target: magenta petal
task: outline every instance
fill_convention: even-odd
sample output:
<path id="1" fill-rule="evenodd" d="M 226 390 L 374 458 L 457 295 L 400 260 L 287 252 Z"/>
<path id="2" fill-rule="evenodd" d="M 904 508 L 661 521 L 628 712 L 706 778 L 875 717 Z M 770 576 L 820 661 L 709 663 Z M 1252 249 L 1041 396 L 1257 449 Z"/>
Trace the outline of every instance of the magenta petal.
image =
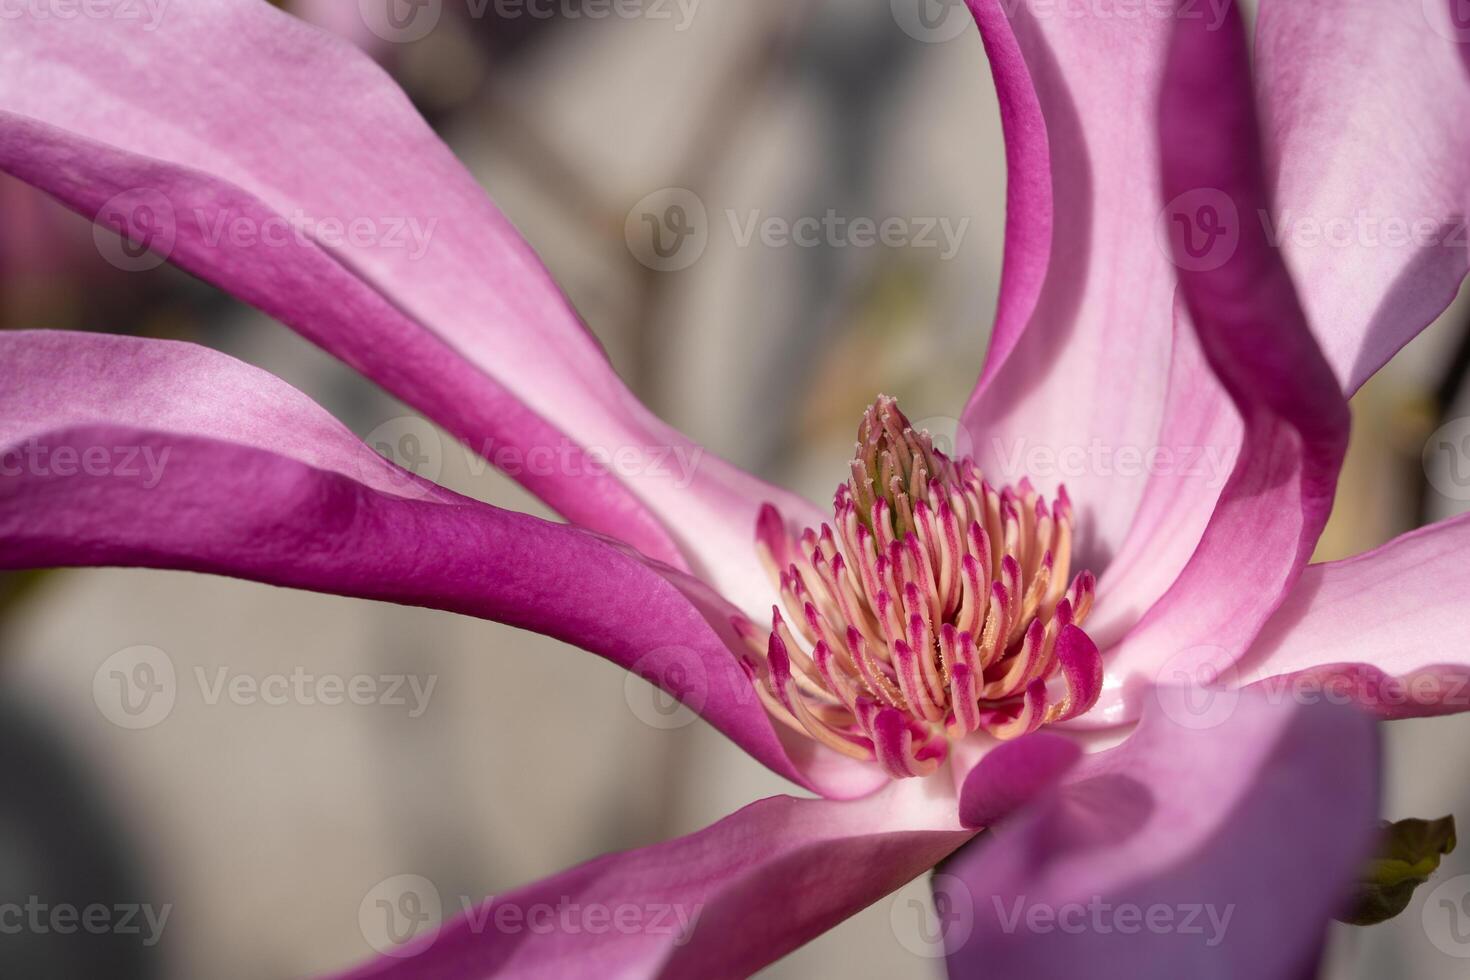
<path id="1" fill-rule="evenodd" d="M 1470 518 L 1468 514 L 1408 533 L 1376 550 L 1347 560 L 1309 566 L 1229 679 L 1236 684 L 1257 686 L 1275 700 L 1306 700 L 1356 704 L 1386 719 L 1470 711 L 1470 610 L 1464 598 L 1470 594 Z"/>
<path id="2" fill-rule="evenodd" d="M 730 627 L 731 607 L 700 583 L 602 536 L 472 501 L 419 479 L 382 459 L 305 396 L 264 372 L 194 345 L 101 335 L 0 331 L 0 568 L 94 565 L 146 566 L 209 572 L 297 588 L 439 608 L 535 630 L 595 652 L 666 687 L 764 764 L 800 784 L 845 796 L 870 791 L 883 777 L 874 769 L 794 740 L 800 765 L 788 755 L 732 650 L 744 649 Z"/>
<path id="3" fill-rule="evenodd" d="M 1228 247 L 1200 263 L 1183 237 L 1175 239 L 1181 291 L 1205 356 L 1241 414 L 1245 433 L 1240 456 L 1199 545 L 1176 582 L 1112 653 L 1105 689 L 1091 720 L 1104 723 L 1130 716 L 1150 684 L 1183 674 L 1199 681 L 1200 671 L 1217 670 L 1240 657 L 1303 569 L 1330 511 L 1350 418 L 1340 388 L 1309 329 L 1288 270 L 1260 224 L 1248 218 L 1270 205 L 1261 163 L 1246 43 L 1238 12 L 1233 8 L 1218 31 L 1201 19 L 1179 18 L 1160 105 L 1164 194 L 1171 202 L 1202 194 L 1191 220 L 1204 223 L 1207 209 L 1226 223 Z"/>
<path id="4" fill-rule="evenodd" d="M 773 797 L 753 804 L 696 834 L 642 849 L 607 856 L 495 898 L 413 945 L 346 975 L 343 979 L 462 980 L 506 975 L 568 978 L 748 976 L 927 870 L 973 835 L 955 823 L 953 796 L 934 796 L 936 781 L 905 780 L 861 801 L 839 802 Z M 554 910 L 572 905 L 581 910 L 603 910 L 614 923 L 619 909 L 639 927 L 606 928 L 595 934 L 581 928 L 533 931 L 525 925 L 542 906 Z"/>
<path id="5" fill-rule="evenodd" d="M 987 827 L 1019 809 L 1056 783 L 1082 756 L 1082 745 L 1075 739 L 1047 732 L 1035 732 L 1013 741 L 1001 743 L 984 755 L 965 777 L 960 796 L 960 819 L 965 826 L 977 828 Z"/>
<path id="6" fill-rule="evenodd" d="M 1263 105 L 1274 194 L 1273 227 L 1300 286 L 1303 304 L 1326 356 L 1346 391 L 1352 392 L 1451 303 L 1470 263 L 1466 226 L 1470 205 L 1470 81 L 1461 59 L 1470 48 L 1462 0 L 1359 0 L 1326 4 L 1263 0 L 1256 24 L 1257 81 Z"/>
<path id="7" fill-rule="evenodd" d="M 947 943 L 951 976 L 1235 980 L 1299 980 L 1374 838 L 1378 801 L 1378 744 L 1372 722 L 1350 707 L 1278 705 L 1249 692 L 1202 724 L 1186 691 L 1159 689 L 1134 734 L 1119 747 L 1085 758 L 1055 789 L 962 853 L 935 877 L 937 897 L 952 912 Z"/>
<path id="8" fill-rule="evenodd" d="M 1144 491 L 1148 474 L 1125 456 L 1158 444 L 1172 355 L 1173 268 L 1156 238 L 1160 202 L 1155 101 L 1166 52 L 1170 19 L 1156 16 L 1117 16 L 1104 5 L 1036 5 L 995 0 L 969 0 L 985 42 L 1001 105 L 1008 157 L 1006 253 L 995 327 L 983 374 L 961 417 L 978 463 L 997 485 L 1030 476 L 1041 487 L 1065 483 L 1078 509 L 1078 564 L 1098 568 L 1119 549 Z"/>
<path id="9" fill-rule="evenodd" d="M 173 5 L 151 30 L 128 18 L 23 18 L 6 20 L 0 70 L 0 166 L 102 224 L 124 226 L 181 266 L 277 317 L 389 389 L 514 476 L 569 520 L 625 540 L 649 555 L 693 571 L 749 611 L 768 603 L 771 591 L 750 542 L 760 504 L 773 500 L 793 520 L 809 522 L 818 515 L 806 504 L 714 458 L 651 415 L 622 384 L 535 254 L 384 73 L 359 51 L 257 0 L 211 0 Z"/>

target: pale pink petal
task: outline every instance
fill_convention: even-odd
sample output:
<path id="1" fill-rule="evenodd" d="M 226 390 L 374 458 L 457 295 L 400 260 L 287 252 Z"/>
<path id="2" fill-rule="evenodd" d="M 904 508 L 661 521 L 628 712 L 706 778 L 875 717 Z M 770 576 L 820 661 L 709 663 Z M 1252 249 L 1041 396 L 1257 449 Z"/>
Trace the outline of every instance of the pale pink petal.
<path id="1" fill-rule="evenodd" d="M 1356 704 L 1386 718 L 1446 714 L 1470 709 L 1470 567 L 1470 518 L 1468 514 L 1406 534 L 1376 550 L 1347 560 L 1309 566 L 1245 657 L 1227 677 L 1232 683 L 1259 686 L 1269 698 Z"/>
<path id="2" fill-rule="evenodd" d="M 499 896 L 427 936 L 343 977 L 460 980 L 505 976 L 576 978 L 637 977 L 746 977 L 932 867 L 973 835 L 955 822 L 955 799 L 939 779 L 898 781 L 879 794 L 857 801 L 839 802 L 773 797 L 753 804 L 696 834 L 638 850 L 606 856 L 552 877 Z M 528 926 L 571 906 L 574 928 L 533 929 Z M 595 931 L 582 927 L 590 912 L 609 924 Z"/>
<path id="3" fill-rule="evenodd" d="M 1160 119 L 1165 197 L 1202 193 L 1239 237 L 1209 263 L 1191 263 L 1186 239 L 1177 240 L 1181 293 L 1204 355 L 1243 418 L 1245 434 L 1240 457 L 1198 547 L 1174 585 L 1112 652 L 1104 693 L 1089 721 L 1104 724 L 1133 716 L 1145 691 L 1159 679 L 1220 670 L 1242 655 L 1305 565 L 1330 510 L 1347 436 L 1348 410 L 1340 390 L 1308 327 L 1288 271 L 1261 225 L 1229 216 L 1253 215 L 1268 204 L 1243 27 L 1234 8 L 1217 31 L 1201 19 L 1179 18 L 1161 100 Z"/>
<path id="4" fill-rule="evenodd" d="M 759 504 L 769 499 L 796 521 L 815 517 L 809 506 L 702 452 L 643 408 L 624 386 L 528 245 L 380 69 L 358 50 L 257 0 L 195 0 L 167 5 L 156 23 L 122 18 L 5 18 L 0 26 L 0 168 L 43 188 L 86 216 L 128 230 L 187 269 L 271 313 L 379 382 L 493 460 L 515 452 L 514 475 L 568 519 L 624 539 L 649 555 L 691 569 L 750 611 L 763 607 L 771 592 L 750 544 Z"/>
<path id="5" fill-rule="evenodd" d="M 1198 716 L 1187 691 L 1158 689 L 1136 731 L 1119 747 L 1086 757 L 1051 791 L 961 853 L 935 877 L 936 901 L 947 913 L 950 976 L 1125 978 L 1129 980 L 1301 980 L 1375 835 L 1378 800 L 1378 744 L 1372 722 L 1351 707 L 1275 705 L 1255 693 L 1240 694 L 1229 710 Z"/>
<path id="6" fill-rule="evenodd" d="M 1347 0 L 1325 4 L 1262 0 L 1257 26 L 1257 75 L 1274 200 L 1270 223 L 1294 274 L 1312 327 L 1345 391 L 1352 392 L 1451 303 L 1470 263 L 1466 226 L 1470 205 L 1470 81 L 1462 59 L 1470 32 L 1452 30 L 1451 6 L 1461 0 Z"/>
<path id="7" fill-rule="evenodd" d="M 744 648 L 729 625 L 734 609 L 696 580 L 598 534 L 485 505 L 426 482 L 386 461 L 299 392 L 263 372 L 194 345 L 92 334 L 0 331 L 0 568 L 100 565 L 159 567 L 229 575 L 284 586 L 444 609 L 535 630 L 598 653 L 666 688 L 775 772 L 835 796 L 866 793 L 884 780 L 875 769 L 774 729 L 734 651 Z"/>
<path id="8" fill-rule="evenodd" d="M 1007 252 L 994 336 L 984 371 L 962 417 L 978 461 L 992 482 L 1012 482 L 1027 476 L 1042 486 L 1065 482 L 1076 505 L 1079 562 L 1100 570 L 1117 550 L 1134 517 L 1148 477 L 1143 467 L 1128 460 L 1158 443 L 1171 361 L 1174 270 L 1156 235 L 1161 207 L 1155 105 L 1171 21 L 1157 16 L 1117 17 L 1090 5 L 1061 6 L 969 0 L 986 43 L 1001 103 L 1008 158 Z"/>

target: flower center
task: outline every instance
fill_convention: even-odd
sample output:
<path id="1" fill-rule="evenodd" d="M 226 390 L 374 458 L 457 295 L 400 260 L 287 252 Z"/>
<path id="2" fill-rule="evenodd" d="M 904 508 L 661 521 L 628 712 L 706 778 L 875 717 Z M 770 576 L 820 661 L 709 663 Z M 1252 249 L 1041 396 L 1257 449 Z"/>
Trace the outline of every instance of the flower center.
<path id="1" fill-rule="evenodd" d="M 1084 570 L 1069 581 L 1073 510 L 1063 487 L 1050 507 L 1025 479 L 1018 486 L 991 487 L 969 457 L 954 461 L 934 448 L 928 432 L 914 431 L 893 398 L 881 395 L 863 416 L 850 478 L 835 493 L 832 524 L 793 536 L 775 507 L 763 507 L 756 530 L 757 548 L 780 593 L 787 617 L 775 606 L 769 632 L 742 618 L 734 624 L 755 655 L 743 661 L 758 694 L 772 715 L 795 730 L 855 759 L 876 760 L 894 777 L 924 775 L 935 770 L 946 755 L 947 741 L 978 731 L 1009 740 L 1090 709 L 1101 688 L 1102 668 L 1096 647 L 1080 628 L 1093 605 L 1095 576 Z"/>

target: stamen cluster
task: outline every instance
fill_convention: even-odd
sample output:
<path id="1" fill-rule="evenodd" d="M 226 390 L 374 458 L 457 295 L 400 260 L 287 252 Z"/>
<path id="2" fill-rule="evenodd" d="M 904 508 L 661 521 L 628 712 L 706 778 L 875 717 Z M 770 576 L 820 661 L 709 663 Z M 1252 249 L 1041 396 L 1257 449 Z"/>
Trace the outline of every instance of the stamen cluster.
<path id="1" fill-rule="evenodd" d="M 969 458 L 953 460 L 934 448 L 930 434 L 913 429 L 892 398 L 882 395 L 863 415 L 849 481 L 835 493 L 832 524 L 793 535 L 774 507 L 763 507 L 757 526 L 757 546 L 791 622 L 775 606 L 769 632 L 741 619 L 735 624 L 754 654 L 744 664 L 769 713 L 796 731 L 853 758 L 878 761 L 894 778 L 928 774 L 944 759 L 948 740 L 979 731 L 1008 740 L 1084 712 L 1097 701 L 1103 672 L 1097 649 L 1081 628 L 1094 601 L 1095 579 L 1087 570 L 1069 580 L 1074 514 L 1064 488 L 1049 506 L 1028 483 L 994 489 Z"/>

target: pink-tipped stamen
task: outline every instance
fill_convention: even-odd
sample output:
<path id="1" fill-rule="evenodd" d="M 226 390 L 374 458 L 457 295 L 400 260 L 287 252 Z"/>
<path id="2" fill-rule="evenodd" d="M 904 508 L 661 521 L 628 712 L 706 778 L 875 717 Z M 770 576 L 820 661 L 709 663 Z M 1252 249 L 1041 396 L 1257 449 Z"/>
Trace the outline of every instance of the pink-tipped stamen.
<path id="1" fill-rule="evenodd" d="M 1096 646 L 1081 628 L 1092 607 L 1097 582 L 1085 569 L 1070 578 L 1074 511 L 1063 487 L 1049 505 L 1026 480 L 996 489 L 986 482 L 971 459 L 952 460 L 934 448 L 928 433 L 913 430 L 893 399 L 882 395 L 864 414 L 849 480 L 836 490 L 832 524 L 794 534 L 773 506 L 763 508 L 756 524 L 756 548 L 782 599 L 766 631 L 743 619 L 734 625 L 753 654 L 743 662 L 771 716 L 844 755 L 875 761 L 895 778 L 926 775 L 943 762 L 948 740 L 980 732 L 999 739 L 1013 739 L 1089 710 L 1101 692 L 1102 664 Z"/>

